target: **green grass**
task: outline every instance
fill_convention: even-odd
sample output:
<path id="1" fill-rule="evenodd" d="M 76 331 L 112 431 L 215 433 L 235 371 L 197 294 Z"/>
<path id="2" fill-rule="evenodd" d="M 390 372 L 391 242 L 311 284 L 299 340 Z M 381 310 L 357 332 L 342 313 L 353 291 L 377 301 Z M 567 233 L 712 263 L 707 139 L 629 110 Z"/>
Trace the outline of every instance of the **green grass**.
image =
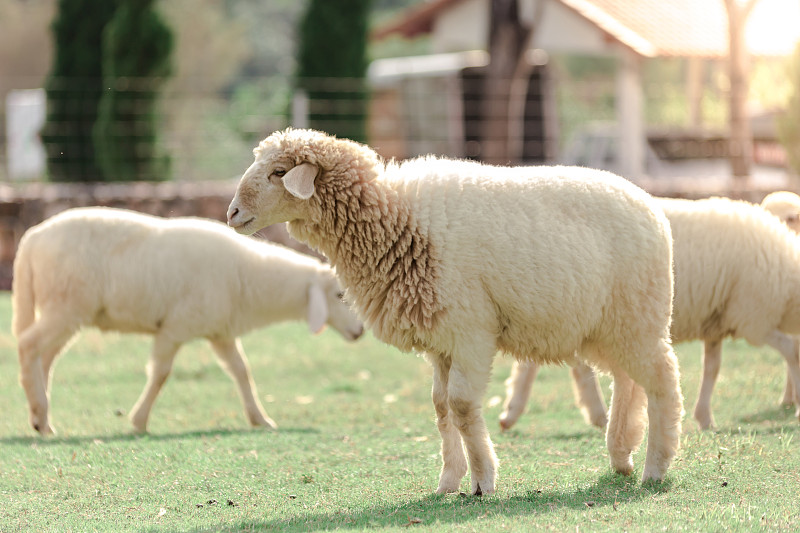
<path id="1" fill-rule="evenodd" d="M 307 531 L 331 529 L 405 531 L 617 531 L 795 530 L 800 527 L 800 435 L 791 411 L 777 406 L 786 370 L 780 356 L 768 348 L 752 348 L 738 341 L 725 344 L 722 371 L 713 402 L 718 432 L 700 432 L 688 417 L 680 451 L 663 484 L 639 484 L 644 450 L 636 455 L 637 474 L 628 478 L 611 473 L 601 432 L 586 425 L 574 405 L 567 369 L 549 366 L 540 372 L 529 411 L 513 430 L 501 435 L 497 422 L 509 360 L 498 358 L 485 409 L 501 464 L 496 494 L 488 497 L 434 496 L 440 466 L 439 441 L 429 397 L 432 373 L 422 358 L 397 352 L 368 336 L 355 344 L 344 343 L 332 330 L 313 338 L 301 324 L 277 325 L 243 339 L 263 404 L 281 429 L 275 433 L 248 428 L 232 381 L 217 367 L 210 349 L 202 341 L 186 345 L 177 357 L 174 371 L 153 409 L 149 436 L 133 436 L 126 415 L 144 384 L 144 367 L 150 347 L 149 338 L 85 331 L 56 365 L 52 396 L 52 421 L 59 434 L 49 440 L 37 437 L 27 423 L 27 404 L 17 380 L 18 369 L 14 338 L 9 335 L 10 306 L 7 294 L 1 294 L 0 311 L 0 531 Z M 691 413 L 699 383 L 700 345 L 695 343 L 678 346 L 687 412 Z"/>

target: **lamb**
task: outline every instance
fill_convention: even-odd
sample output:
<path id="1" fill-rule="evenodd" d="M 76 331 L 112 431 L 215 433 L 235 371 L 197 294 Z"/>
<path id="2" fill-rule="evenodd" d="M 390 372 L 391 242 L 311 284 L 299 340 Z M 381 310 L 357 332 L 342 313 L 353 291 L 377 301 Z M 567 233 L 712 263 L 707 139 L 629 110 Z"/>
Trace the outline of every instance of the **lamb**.
<path id="1" fill-rule="evenodd" d="M 342 291 L 332 269 L 317 259 L 282 247 L 238 235 L 221 223 L 192 217 L 165 219 L 124 210 L 99 207 L 69 209 L 26 231 L 21 240 L 14 264 L 12 328 L 18 340 L 20 379 L 28 400 L 31 427 L 45 436 L 54 432 L 48 417 L 51 368 L 54 359 L 82 326 L 95 326 L 103 330 L 152 334 L 155 339 L 147 368 L 148 382 L 129 416 L 136 432 L 145 432 L 151 407 L 170 372 L 175 355 L 182 344 L 194 338 L 207 338 L 225 370 L 236 382 L 250 425 L 276 428 L 260 404 L 238 336 L 253 329 L 280 321 L 307 319 L 311 332 L 320 332 L 327 323 L 348 340 L 358 339 L 364 328 L 342 297 Z"/>
<path id="2" fill-rule="evenodd" d="M 800 243 L 788 228 L 760 207 L 746 202 L 717 198 L 696 201 L 660 199 L 663 209 L 670 221 L 674 237 L 675 289 L 672 330 L 673 343 L 699 339 L 704 341 L 704 361 L 703 380 L 693 415 L 703 430 L 716 425 L 709 404 L 720 366 L 722 340 L 729 336 L 740 337 L 757 346 L 765 343 L 777 349 L 787 362 L 788 378 L 784 402 L 797 404 L 795 416 L 800 417 L 800 399 L 794 396 L 800 381 L 796 340 L 791 336 L 800 332 Z M 511 427 L 523 412 L 536 371 L 532 364 L 516 364 L 507 383 L 507 399 L 499 422 L 504 429 Z M 604 413 L 603 399 L 591 369 L 583 365 L 572 369 L 576 382 L 576 396 L 582 409 L 594 415 L 598 426 L 602 420 L 598 413 Z"/>
<path id="3" fill-rule="evenodd" d="M 649 195 L 623 179 L 606 172 L 570 167 L 493 167 L 474 162 L 425 157 L 401 162 L 384 162 L 370 147 L 315 131 L 291 128 L 271 134 L 254 150 L 255 160 L 243 175 L 228 211 L 228 224 L 244 234 L 274 223 L 287 222 L 290 234 L 328 256 L 362 319 L 379 339 L 404 351 L 422 351 L 434 372 L 432 397 L 442 441 L 443 464 L 436 493 L 457 492 L 470 462 L 472 495 L 490 494 L 495 490 L 497 459 L 480 407 L 497 350 L 539 362 L 573 361 L 574 353 L 613 374 L 615 385 L 607 437 L 611 466 L 622 475 L 633 472 L 632 453 L 643 440 L 646 411 L 650 426 L 643 480 L 662 480 L 679 444 L 682 405 L 677 361 L 668 338 L 672 291 L 670 226 Z"/>

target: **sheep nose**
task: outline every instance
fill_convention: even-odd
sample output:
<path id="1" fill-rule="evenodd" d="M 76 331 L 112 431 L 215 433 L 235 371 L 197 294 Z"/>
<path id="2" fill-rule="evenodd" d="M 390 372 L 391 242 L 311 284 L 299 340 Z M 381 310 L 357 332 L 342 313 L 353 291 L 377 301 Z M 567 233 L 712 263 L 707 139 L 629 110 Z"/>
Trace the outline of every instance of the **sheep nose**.
<path id="1" fill-rule="evenodd" d="M 229 225 L 231 225 L 232 221 L 232 220 L 239 212 L 239 211 L 238 207 L 232 207 L 228 210 L 227 215 L 228 226 Z"/>

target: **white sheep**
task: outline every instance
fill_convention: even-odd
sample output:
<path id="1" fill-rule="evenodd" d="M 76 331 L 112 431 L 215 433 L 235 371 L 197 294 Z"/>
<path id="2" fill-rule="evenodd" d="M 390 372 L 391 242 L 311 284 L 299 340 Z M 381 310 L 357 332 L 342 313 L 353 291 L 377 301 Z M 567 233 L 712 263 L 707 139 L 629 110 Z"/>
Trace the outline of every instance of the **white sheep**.
<path id="1" fill-rule="evenodd" d="M 761 206 L 768 211 L 779 218 L 790 228 L 796 233 L 800 233 L 800 196 L 792 192 L 786 191 L 778 191 L 769 194 L 762 200 Z M 783 394 L 780 403 L 787 406 L 795 403 L 795 390 L 788 367 L 787 368 L 787 375 Z M 781 348 L 777 349 L 791 350 L 796 360 L 800 355 L 800 343 L 797 338 L 792 337 L 791 339 L 781 339 Z"/>
<path id="2" fill-rule="evenodd" d="M 423 351 L 434 372 L 432 396 L 442 440 L 443 463 L 437 493 L 458 491 L 469 462 L 472 494 L 490 494 L 495 488 L 497 461 L 480 407 L 497 350 L 540 362 L 572 361 L 575 353 L 612 373 L 616 382 L 606 442 L 615 471 L 629 475 L 633 469 L 632 453 L 643 440 L 646 410 L 650 426 L 643 480 L 662 479 L 679 445 L 682 403 L 677 362 L 667 337 L 672 295 L 671 242 L 668 223 L 649 195 L 616 175 L 584 168 L 552 167 L 492 167 L 473 162 L 428 157 L 397 163 L 383 161 L 370 147 L 310 130 L 287 129 L 268 136 L 254 151 L 256 159 L 243 176 L 228 211 L 228 224 L 245 234 L 274 223 L 288 221 L 290 233 L 328 256 L 360 315 L 378 338 L 403 350 Z"/>
<path id="3" fill-rule="evenodd" d="M 712 392 L 720 369 L 722 340 L 729 336 L 743 338 L 753 345 L 767 344 L 779 351 L 786 361 L 788 378 L 784 402 L 797 404 L 795 416 L 800 417 L 800 398 L 794 397 L 800 377 L 795 336 L 800 330 L 800 243 L 793 233 L 761 207 L 741 201 L 715 198 L 696 201 L 665 199 L 659 201 L 671 223 L 674 240 L 675 284 L 672 335 L 674 343 L 700 339 L 704 341 L 703 378 L 694 413 L 700 427 L 705 430 L 714 425 L 710 404 Z M 515 364 L 507 383 L 507 396 L 499 422 L 504 429 L 511 427 L 524 410 L 537 369 L 533 363 Z M 595 418 L 591 421 L 599 426 L 605 407 L 593 371 L 584 365 L 573 367 L 578 402 L 585 414 L 589 411 Z"/>
<path id="4" fill-rule="evenodd" d="M 794 193 L 787 191 L 779 191 L 768 194 L 763 200 L 760 205 L 765 209 L 780 219 L 796 233 L 800 233 L 800 196 Z"/>
<path id="5" fill-rule="evenodd" d="M 238 336 L 273 322 L 307 319 L 311 331 L 318 332 L 328 323 L 350 341 L 362 334 L 362 324 L 340 297 L 342 293 L 332 269 L 315 258 L 275 245 L 238 235 L 222 223 L 191 217 L 167 219 L 111 208 L 74 208 L 61 213 L 28 230 L 21 240 L 14 264 L 12 328 L 18 340 L 21 382 L 29 403 L 31 426 L 42 434 L 54 433 L 48 417 L 51 364 L 80 327 L 95 326 L 103 330 L 152 334 L 155 340 L 147 369 L 147 384 L 129 416 L 136 431 L 145 432 L 151 407 L 171 370 L 174 357 L 182 344 L 194 338 L 207 338 L 223 366 L 237 384 L 249 422 L 254 426 L 277 427 L 261 407 Z"/>

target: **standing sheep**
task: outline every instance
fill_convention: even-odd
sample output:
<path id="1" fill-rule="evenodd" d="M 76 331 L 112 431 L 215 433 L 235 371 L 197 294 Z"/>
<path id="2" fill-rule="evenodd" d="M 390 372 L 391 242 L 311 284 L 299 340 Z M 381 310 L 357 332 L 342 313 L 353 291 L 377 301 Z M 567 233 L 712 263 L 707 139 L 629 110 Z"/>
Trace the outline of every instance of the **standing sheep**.
<path id="1" fill-rule="evenodd" d="M 671 239 L 667 220 L 646 193 L 616 175 L 584 168 L 550 167 L 507 168 L 429 157 L 397 163 L 384 161 L 369 147 L 314 131 L 289 129 L 269 135 L 254 151 L 255 160 L 243 176 L 228 211 L 228 224 L 245 234 L 274 223 L 288 221 L 290 233 L 328 256 L 362 317 L 378 338 L 405 351 L 422 350 L 435 371 L 432 396 L 442 441 L 443 463 L 437 493 L 456 492 L 470 462 L 472 494 L 489 494 L 495 490 L 497 460 L 480 408 L 497 350 L 527 361 L 557 362 L 574 360 L 574 353 L 613 374 L 615 387 L 606 441 L 614 471 L 629 475 L 633 470 L 632 454 L 644 437 L 645 409 L 651 423 L 642 480 L 662 479 L 679 445 L 681 406 L 678 365 L 668 337 L 672 292 Z"/>
<path id="2" fill-rule="evenodd" d="M 182 344 L 197 337 L 207 338 L 223 366 L 237 384 L 249 422 L 254 426 L 277 427 L 261 407 L 238 337 L 252 329 L 279 321 L 307 319 L 311 330 L 318 333 L 328 323 L 350 341 L 360 337 L 363 327 L 341 298 L 341 290 L 332 270 L 316 259 L 282 247 L 237 235 L 220 223 L 196 218 L 166 219 L 112 208 L 78 208 L 67 210 L 26 231 L 21 240 L 14 264 L 13 293 L 13 330 L 18 340 L 21 382 L 29 402 L 31 426 L 42 434 L 54 433 L 48 418 L 51 364 L 80 327 L 92 325 L 101 329 L 152 334 L 155 340 L 147 369 L 148 382 L 129 416 L 136 431 L 145 432 L 151 407 L 171 370 L 174 357 Z"/>
<path id="3" fill-rule="evenodd" d="M 714 425 L 710 402 L 720 366 L 722 340 L 729 336 L 745 338 L 752 345 L 768 344 L 778 350 L 787 362 L 788 378 L 784 401 L 797 404 L 795 416 L 800 418 L 800 399 L 794 396 L 800 381 L 796 340 L 791 336 L 800 332 L 800 242 L 787 227 L 759 206 L 740 201 L 715 198 L 695 201 L 666 199 L 659 200 L 671 224 L 674 239 L 675 283 L 672 335 L 674 343 L 700 339 L 704 341 L 703 378 L 694 413 L 700 427 L 705 430 Z M 511 427 L 524 410 L 537 369 L 530 363 L 515 363 L 507 383 L 507 396 L 499 422 L 504 429 Z M 583 364 L 573 368 L 578 402 L 584 412 L 590 412 L 600 420 L 598 413 L 604 413 L 603 399 L 592 371 Z"/>

